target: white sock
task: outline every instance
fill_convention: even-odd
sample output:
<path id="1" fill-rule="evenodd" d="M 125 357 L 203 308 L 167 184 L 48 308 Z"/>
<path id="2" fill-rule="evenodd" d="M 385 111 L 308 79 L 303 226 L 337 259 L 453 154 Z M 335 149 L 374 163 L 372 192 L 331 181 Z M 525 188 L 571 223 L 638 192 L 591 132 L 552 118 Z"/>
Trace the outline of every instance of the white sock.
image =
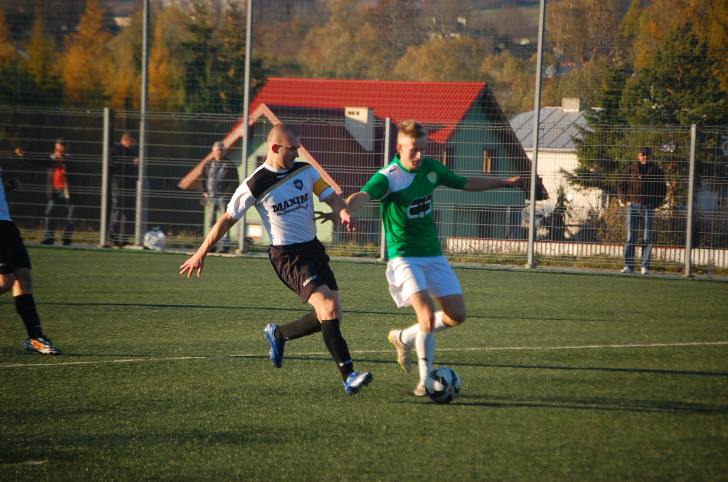
<path id="1" fill-rule="evenodd" d="M 423 382 L 432 369 L 434 359 L 435 345 L 435 337 L 433 333 L 427 333 L 419 330 L 415 342 L 415 346 L 417 354 L 420 383 Z"/>
<path id="2" fill-rule="evenodd" d="M 416 323 L 400 331 L 400 341 L 409 346 L 413 345 L 419 331 L 419 324 Z M 435 320 L 433 332 L 434 333 L 451 327 L 443 322 L 444 313 L 438 310 L 435 314 Z"/>
<path id="3" fill-rule="evenodd" d="M 414 345 L 417 335 L 419 332 L 419 325 L 420 324 L 416 323 L 402 330 L 400 334 L 400 340 L 406 345 L 410 347 Z"/>
<path id="4" fill-rule="evenodd" d="M 442 311 L 437 311 L 435 314 L 435 321 L 434 325 L 433 332 L 436 332 L 444 330 L 450 328 L 450 326 L 445 324 L 443 320 L 444 314 Z"/>

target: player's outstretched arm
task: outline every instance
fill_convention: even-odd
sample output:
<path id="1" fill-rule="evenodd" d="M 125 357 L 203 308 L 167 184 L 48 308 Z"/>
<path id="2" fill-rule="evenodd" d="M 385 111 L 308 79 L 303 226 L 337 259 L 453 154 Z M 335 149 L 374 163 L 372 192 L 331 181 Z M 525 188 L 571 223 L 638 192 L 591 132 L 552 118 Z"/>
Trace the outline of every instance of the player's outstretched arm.
<path id="1" fill-rule="evenodd" d="M 333 211 L 329 214 L 332 216 L 328 216 L 323 213 L 319 213 L 318 219 L 322 219 L 324 221 L 331 220 L 332 222 L 336 222 L 336 217 L 342 223 L 349 232 L 356 231 L 356 223 L 355 219 L 351 214 L 344 199 L 339 194 L 333 194 L 323 201 L 330 206 Z"/>
<path id="2" fill-rule="evenodd" d="M 180 266 L 180 275 L 187 275 L 188 280 L 195 272 L 198 278 L 201 277 L 204 266 L 204 260 L 209 251 L 230 229 L 237 221 L 235 218 L 228 213 L 220 217 L 196 252 Z"/>
<path id="3" fill-rule="evenodd" d="M 466 183 L 463 187 L 463 190 L 468 191 L 483 191 L 505 187 L 514 187 L 525 191 L 525 184 L 523 180 L 520 176 L 515 176 L 507 179 L 499 179 L 479 177 L 468 177 Z"/>
<path id="4" fill-rule="evenodd" d="M 349 196 L 346 200 L 347 206 L 350 213 L 354 213 L 362 206 L 369 202 L 371 198 L 369 194 L 363 191 L 360 191 Z"/>

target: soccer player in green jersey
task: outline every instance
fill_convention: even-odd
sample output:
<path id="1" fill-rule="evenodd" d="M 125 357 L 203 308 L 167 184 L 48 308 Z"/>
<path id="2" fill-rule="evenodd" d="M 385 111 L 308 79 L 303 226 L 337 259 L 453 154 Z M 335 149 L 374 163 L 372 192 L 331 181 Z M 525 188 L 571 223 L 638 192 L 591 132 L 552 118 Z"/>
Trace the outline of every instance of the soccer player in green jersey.
<path id="1" fill-rule="evenodd" d="M 396 149 L 397 153 L 391 163 L 374 174 L 361 190 L 347 198 L 348 208 L 352 213 L 372 199 L 380 200 L 382 217 L 387 240 L 389 261 L 386 272 L 390 293 L 398 307 L 413 306 L 418 322 L 402 330 L 390 330 L 388 340 L 396 348 L 398 364 L 406 371 L 411 371 L 410 351 L 414 345 L 418 357 L 419 381 L 414 391 L 415 396 L 425 396 L 424 381 L 432 367 L 435 348 L 434 333 L 460 324 L 466 319 L 466 309 L 461 286 L 447 259 L 443 256 L 434 221 L 432 193 L 440 185 L 467 191 L 482 191 L 505 187 L 525 188 L 521 177 L 512 177 L 506 180 L 478 177 L 465 177 L 455 174 L 437 160 L 423 156 L 426 142 L 426 132 L 418 122 L 412 120 L 402 122 L 399 127 Z M 442 310 L 436 311 L 433 298 L 438 301 Z"/>

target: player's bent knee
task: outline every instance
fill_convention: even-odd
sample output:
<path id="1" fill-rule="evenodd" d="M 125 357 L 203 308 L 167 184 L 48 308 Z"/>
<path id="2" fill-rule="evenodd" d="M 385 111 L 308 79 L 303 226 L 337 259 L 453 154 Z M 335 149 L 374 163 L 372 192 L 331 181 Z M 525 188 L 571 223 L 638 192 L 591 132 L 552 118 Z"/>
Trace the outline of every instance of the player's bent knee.
<path id="1" fill-rule="evenodd" d="M 15 280 L 14 276 L 8 275 L 0 275 L 0 295 L 11 290 L 14 284 Z"/>
<path id="2" fill-rule="evenodd" d="M 319 319 L 332 319 L 339 318 L 339 308 L 338 303 L 336 299 L 332 297 L 333 298 L 327 298 L 322 301 L 317 308 L 317 314 L 319 315 Z"/>
<path id="3" fill-rule="evenodd" d="M 460 310 L 450 313 L 446 313 L 447 318 L 444 323 L 450 326 L 457 326 L 463 323 L 466 319 L 466 314 L 465 310 Z"/>

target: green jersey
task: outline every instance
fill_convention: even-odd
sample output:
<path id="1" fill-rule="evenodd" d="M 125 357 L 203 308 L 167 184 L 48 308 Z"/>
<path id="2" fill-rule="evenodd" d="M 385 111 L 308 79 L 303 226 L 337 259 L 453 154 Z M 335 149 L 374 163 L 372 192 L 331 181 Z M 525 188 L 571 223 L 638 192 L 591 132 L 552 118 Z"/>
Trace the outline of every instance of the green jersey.
<path id="1" fill-rule="evenodd" d="M 381 199 L 380 208 L 388 245 L 388 255 L 390 259 L 398 257 L 419 257 L 440 256 L 442 252 L 434 221 L 432 195 L 437 186 L 442 185 L 462 190 L 468 179 L 455 174 L 437 160 L 430 158 L 423 158 L 417 170 L 409 171 L 401 164 L 399 157 L 395 156 L 392 162 L 372 176 L 362 189 L 373 199 Z"/>

